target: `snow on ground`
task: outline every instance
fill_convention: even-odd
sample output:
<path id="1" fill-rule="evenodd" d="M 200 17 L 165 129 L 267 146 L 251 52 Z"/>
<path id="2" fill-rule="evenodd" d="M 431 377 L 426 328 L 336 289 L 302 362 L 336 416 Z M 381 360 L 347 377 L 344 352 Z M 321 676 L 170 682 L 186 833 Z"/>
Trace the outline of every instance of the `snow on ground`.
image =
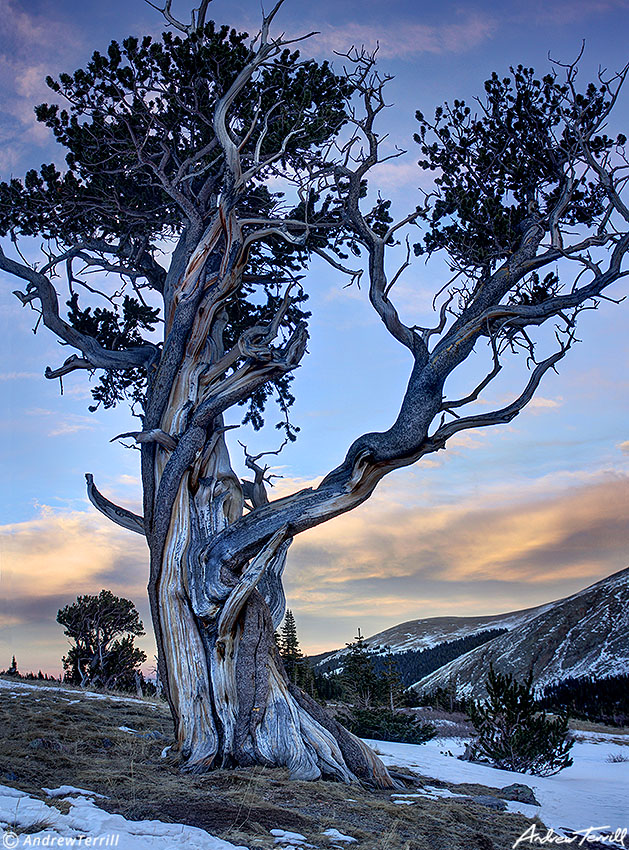
<path id="1" fill-rule="evenodd" d="M 42 788 L 47 797 L 53 798 L 56 797 L 65 797 L 69 795 L 80 795 L 88 797 L 92 797 L 106 799 L 106 795 L 105 795 L 68 785 L 62 785 L 57 788 Z"/>
<path id="2" fill-rule="evenodd" d="M 33 684 L 21 681 L 10 681 L 6 679 L 0 678 L 0 689 L 9 691 L 9 696 L 17 697 L 21 696 L 50 695 L 63 699 L 70 703 L 78 703 L 80 699 L 69 700 L 74 696 L 83 699 L 106 700 L 127 703 L 136 703 L 140 701 L 145 706 L 155 709 L 158 707 L 145 700 L 140 700 L 136 697 L 127 697 L 84 690 L 73 689 L 64 685 L 56 686 L 44 683 Z"/>
<path id="3" fill-rule="evenodd" d="M 528 817 L 539 816 L 546 826 L 558 832 L 566 829 L 577 830 L 593 827 L 609 827 L 612 832 L 617 829 L 629 828 L 629 762 L 611 763 L 606 760 L 621 751 L 629 755 L 629 738 L 597 733 L 597 740 L 576 741 L 572 751 L 574 765 L 549 778 L 507 771 L 459 760 L 456 756 L 463 752 L 465 742 L 455 739 L 436 739 L 420 745 L 373 741 L 367 741 L 381 755 L 385 764 L 403 766 L 420 775 L 453 783 L 474 783 L 500 788 L 517 782 L 531 786 L 541 807 L 512 801 L 508 803 L 509 811 L 520 812 Z M 394 794 L 394 801 L 413 803 L 410 795 Z M 629 836 L 626 840 L 629 849 Z"/>
<path id="4" fill-rule="evenodd" d="M 198 828 L 180 824 L 165 823 L 155 820 L 131 821 L 118 814 L 111 814 L 99 808 L 93 801 L 85 796 L 64 797 L 70 804 L 69 814 L 64 814 L 44 801 L 35 799 L 16 789 L 0 785 L 0 842 L 8 849 L 35 846 L 73 846 L 113 848 L 117 850 L 207 850 L 248 850 L 215 837 Z M 32 834 L 15 833 L 11 827 L 22 829 L 35 825 L 41 827 Z M 90 841 L 79 841 L 81 836 L 89 836 Z M 83 792 L 92 796 L 92 792 Z"/>
<path id="5" fill-rule="evenodd" d="M 379 741 L 367 741 L 382 757 L 385 764 L 403 766 L 422 776 L 452 783 L 474 783 L 500 788 L 517 782 L 531 786 L 541 807 L 510 801 L 507 809 L 531 817 L 538 816 L 547 826 L 558 832 L 604 826 L 610 831 L 629 827 L 629 761 L 610 761 L 613 756 L 629 755 L 629 735 L 579 731 L 572 753 L 575 764 L 554 776 L 539 777 L 511 772 L 459 760 L 455 757 L 463 751 L 465 741 L 453 738 L 434 739 L 423 745 L 402 744 Z M 96 805 L 93 792 L 64 785 L 57 789 L 41 789 L 49 797 L 63 796 L 71 805 L 67 815 L 45 801 L 35 799 L 16 789 L 0 785 L 0 838 L 15 825 L 22 828 L 38 823 L 43 830 L 36 833 L 42 840 L 48 835 L 48 845 L 60 844 L 59 837 L 78 839 L 82 835 L 95 839 L 119 834 L 118 843 L 92 840 L 91 846 L 114 847 L 118 850 L 176 850 L 183 847 L 193 850 L 233 850 L 234 845 L 195 827 L 151 821 L 129 821 L 120 815 L 109 814 Z M 15 698 L 45 692 L 67 701 L 72 697 L 136 703 L 138 699 L 0 679 L 0 687 Z M 454 796 L 451 791 L 426 784 L 418 794 L 393 793 L 392 801 L 400 805 L 412 805 L 419 795 L 436 799 Z M 276 844 L 285 847 L 310 847 L 303 836 L 279 828 L 272 831 Z M 324 834 L 327 848 L 349 842 L 351 836 L 332 835 Z M 27 835 L 20 835 L 17 843 L 4 845 L 8 847 L 26 847 Z M 629 833 L 623 846 L 629 850 Z"/>
<path id="6" fill-rule="evenodd" d="M 346 835 L 342 833 L 338 830 L 334 828 L 330 828 L 321 833 L 331 840 L 338 842 L 347 843 L 356 843 L 357 839 L 353 837 Z"/>

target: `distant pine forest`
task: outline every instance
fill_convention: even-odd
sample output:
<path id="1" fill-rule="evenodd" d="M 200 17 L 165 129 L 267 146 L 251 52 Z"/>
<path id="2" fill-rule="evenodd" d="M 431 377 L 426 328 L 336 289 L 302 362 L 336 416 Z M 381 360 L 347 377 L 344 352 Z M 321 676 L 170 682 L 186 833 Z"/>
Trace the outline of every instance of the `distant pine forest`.
<path id="1" fill-rule="evenodd" d="M 505 633 L 507 629 L 489 629 L 455 640 L 441 643 L 434 647 L 392 654 L 395 669 L 405 687 L 409 687 L 421 679 L 463 654 Z M 331 653 L 311 658 L 311 662 L 315 665 L 317 673 L 327 673 L 343 665 L 343 657 L 329 660 Z M 370 655 L 374 670 L 379 673 L 386 672 L 390 661 L 390 656 L 385 647 Z"/>
<path id="2" fill-rule="evenodd" d="M 544 688 L 538 698 L 538 703 L 542 709 L 567 711 L 571 717 L 616 727 L 629 726 L 629 674 L 621 674 L 600 679 L 589 677 L 569 678 Z"/>

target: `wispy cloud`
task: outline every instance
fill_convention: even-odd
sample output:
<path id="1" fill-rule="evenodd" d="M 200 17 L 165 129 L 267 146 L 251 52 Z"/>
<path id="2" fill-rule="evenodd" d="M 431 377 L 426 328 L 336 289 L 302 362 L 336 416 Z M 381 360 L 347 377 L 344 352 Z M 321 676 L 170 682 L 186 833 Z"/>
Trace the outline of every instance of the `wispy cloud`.
<path id="1" fill-rule="evenodd" d="M 45 11 L 37 12 L 14 0 L 0 0 L 0 114 L 2 118 L 2 129 L 0 133 L 0 169 L 6 172 L 18 167 L 28 144 L 45 145 L 51 142 L 50 132 L 36 120 L 33 110 L 35 105 L 43 101 L 54 101 L 54 96 L 45 83 L 46 75 L 61 70 L 63 65 L 72 61 L 81 45 L 81 37 L 70 19 L 65 19 L 49 7 Z"/>
<path id="2" fill-rule="evenodd" d="M 146 583 L 148 572 L 148 550 L 143 539 L 116 526 L 92 509 L 82 510 L 54 509 L 45 505 L 40 507 L 37 515 L 29 521 L 0 526 L 0 550 L 2 554 L 2 604 L 0 608 L 0 651 L 4 656 L 16 654 L 23 670 L 43 668 L 51 673 L 59 669 L 59 660 L 67 649 L 62 630 L 55 621 L 57 610 L 81 594 L 95 594 L 105 587 L 136 602 L 150 633 L 146 593 Z M 152 659 L 153 645 L 150 634 L 142 642 Z"/>
<path id="3" fill-rule="evenodd" d="M 35 372 L 17 371 L 12 372 L 0 373 L 0 381 L 24 380 L 28 380 L 36 378 L 42 378 L 41 374 Z"/>
<path id="4" fill-rule="evenodd" d="M 332 609 L 364 616 L 383 614 L 380 598 L 392 617 L 402 618 L 452 613 L 490 612 L 512 595 L 507 607 L 516 608 L 527 605 L 520 595 L 522 589 L 537 602 L 561 593 L 564 585 L 572 589 L 628 565 L 629 539 L 625 507 L 629 500 L 629 476 L 601 474 L 581 486 L 544 494 L 544 482 L 536 482 L 515 501 L 511 492 L 502 500 L 497 489 L 486 497 L 473 496 L 457 504 L 432 507 L 393 508 L 385 497 L 296 538 L 290 553 L 289 592 L 295 610 L 321 616 Z M 463 610 L 453 611 L 451 597 L 466 589 Z M 396 500 L 404 501 L 403 491 Z M 430 606 L 424 602 L 428 593 Z"/>
<path id="5" fill-rule="evenodd" d="M 372 633 L 408 619 L 426 616 L 492 613 L 521 608 L 563 597 L 628 564 L 629 538 L 625 507 L 629 500 L 629 475 L 602 471 L 557 479 L 542 478 L 516 487 L 502 483 L 481 496 L 474 492 L 454 502 L 429 505 L 416 499 L 417 479 L 410 473 L 388 482 L 362 507 L 297 537 L 290 550 L 286 573 L 287 598 L 298 619 L 303 644 L 309 650 L 333 648 L 351 637 L 357 625 Z M 38 668 L 45 657 L 60 658 L 65 642 L 53 618 L 57 609 L 80 593 L 95 593 L 105 586 L 137 603 L 148 625 L 146 590 L 148 553 L 143 539 L 119 528 L 94 511 L 43 507 L 32 520 L 0 527 L 2 553 L 4 612 L 2 623 L 6 649 L 19 648 L 27 666 Z M 319 481 L 280 479 L 272 495 L 278 498 L 300 487 L 315 486 Z M 35 647 L 33 629 L 41 641 Z"/>
<path id="6" fill-rule="evenodd" d="M 60 436 L 72 434 L 82 431 L 94 430 L 100 426 L 97 420 L 87 415 L 73 414 L 58 414 L 48 409 L 40 408 L 33 408 L 25 412 L 30 416 L 42 420 L 48 428 L 47 433 L 48 436 Z"/>
<path id="7" fill-rule="evenodd" d="M 489 40 L 497 30 L 497 22 L 485 13 L 477 12 L 460 12 L 457 18 L 446 23 L 433 25 L 418 23 L 414 20 L 397 20 L 392 23 L 360 23 L 356 21 L 321 26 L 319 22 L 311 28 L 321 31 L 309 45 L 318 51 L 329 51 L 345 52 L 352 46 L 364 46 L 369 50 L 379 47 L 379 57 L 384 58 L 412 58 L 424 53 L 431 54 L 464 53 Z"/>

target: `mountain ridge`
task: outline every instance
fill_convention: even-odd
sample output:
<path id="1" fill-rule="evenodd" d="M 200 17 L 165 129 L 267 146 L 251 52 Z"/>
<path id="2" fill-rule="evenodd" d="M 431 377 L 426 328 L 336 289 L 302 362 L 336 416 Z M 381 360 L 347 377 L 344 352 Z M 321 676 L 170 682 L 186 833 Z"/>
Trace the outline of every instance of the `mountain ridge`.
<path id="1" fill-rule="evenodd" d="M 600 676 L 629 671 L 629 566 L 566 597 L 534 607 L 499 614 L 468 617 L 433 617 L 407 621 L 366 638 L 369 652 L 379 655 L 386 651 L 400 655 L 432 648 L 491 629 L 507 629 L 506 633 L 462 654 L 413 684 L 414 689 L 425 692 L 450 685 L 456 679 L 458 696 L 476 697 L 484 695 L 483 684 L 491 662 L 500 670 L 524 677 L 532 664 L 537 685 L 541 686 L 572 676 L 592 675 Z M 348 649 L 344 648 L 311 658 L 317 672 L 341 672 Z"/>
<path id="2" fill-rule="evenodd" d="M 569 678 L 588 676 L 598 678 L 629 672 L 629 568 L 625 568 L 569 596 L 548 605 L 510 631 L 456 658 L 414 684 L 413 688 L 424 693 L 443 687 L 454 686 L 458 697 L 478 698 L 485 695 L 484 684 L 491 663 L 500 672 L 507 672 L 523 679 L 532 668 L 534 681 L 537 688 Z"/>

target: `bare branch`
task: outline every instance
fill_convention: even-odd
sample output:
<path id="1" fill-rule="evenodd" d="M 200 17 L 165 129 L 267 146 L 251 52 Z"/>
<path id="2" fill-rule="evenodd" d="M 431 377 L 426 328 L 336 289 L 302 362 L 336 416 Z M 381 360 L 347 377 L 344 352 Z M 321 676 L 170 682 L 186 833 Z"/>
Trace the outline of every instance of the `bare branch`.
<path id="1" fill-rule="evenodd" d="M 50 367 L 46 367 L 44 374 L 47 379 L 56 379 L 75 370 L 85 370 L 94 371 L 94 366 L 87 360 L 76 355 L 71 355 L 63 364 L 62 366 L 52 370 Z"/>
<path id="2" fill-rule="evenodd" d="M 531 400 L 544 374 L 563 358 L 570 347 L 575 337 L 571 335 L 558 351 L 537 365 L 531 374 L 529 381 L 521 394 L 509 405 L 501 409 L 474 416 L 460 418 L 439 427 L 430 438 L 436 445 L 445 445 L 445 441 L 459 431 L 499 424 L 505 424 L 513 420 Z"/>
<path id="3" fill-rule="evenodd" d="M 177 446 L 177 439 L 158 428 L 147 431 L 135 432 L 126 432 L 113 437 L 110 442 L 125 438 L 132 437 L 137 444 L 155 443 L 170 451 L 174 451 Z"/>
<path id="4" fill-rule="evenodd" d="M 28 266 L 20 264 L 6 256 L 0 247 L 0 269 L 28 282 L 26 293 L 14 292 L 23 304 L 31 303 L 35 300 L 40 301 L 43 324 L 65 342 L 81 351 L 85 360 L 94 368 L 123 370 L 140 367 L 147 368 L 159 354 L 157 347 L 150 343 L 123 350 L 110 350 L 103 347 L 95 339 L 80 332 L 62 319 L 59 314 L 58 296 L 50 280 L 44 275 Z M 89 368 L 75 361 L 76 365 L 66 371 L 76 368 Z"/>
<path id="5" fill-rule="evenodd" d="M 502 369 L 494 336 L 492 334 L 490 337 L 492 347 L 493 359 L 494 364 L 492 369 L 470 394 L 463 398 L 456 400 L 444 400 L 442 406 L 442 410 L 447 411 L 461 407 L 477 400 L 481 392 L 489 385 Z"/>
<path id="6" fill-rule="evenodd" d="M 93 477 L 89 472 L 85 474 L 88 496 L 93 505 L 110 520 L 124 528 L 145 536 L 144 521 L 142 517 L 131 512 L 113 503 L 101 494 L 94 484 Z"/>

